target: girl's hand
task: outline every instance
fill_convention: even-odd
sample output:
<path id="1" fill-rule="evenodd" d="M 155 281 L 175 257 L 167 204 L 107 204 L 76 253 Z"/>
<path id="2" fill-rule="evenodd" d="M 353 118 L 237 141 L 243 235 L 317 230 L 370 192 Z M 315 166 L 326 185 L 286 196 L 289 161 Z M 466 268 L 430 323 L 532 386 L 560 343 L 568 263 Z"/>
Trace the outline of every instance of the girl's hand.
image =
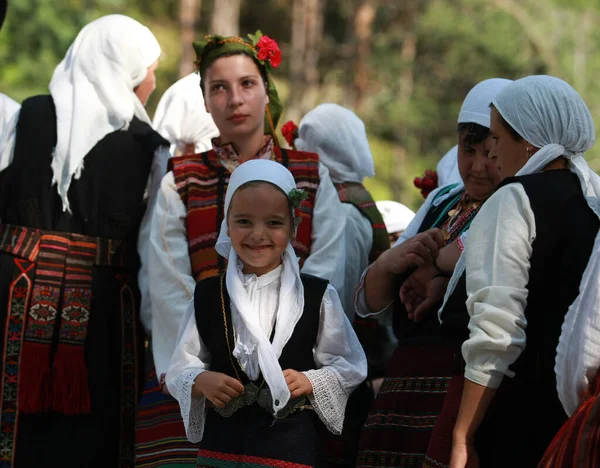
<path id="1" fill-rule="evenodd" d="M 204 396 L 218 408 L 223 408 L 230 401 L 244 392 L 244 387 L 239 381 L 223 373 L 208 371 L 204 371 L 196 377 L 192 392 L 192 397 L 200 397 Z"/>
<path id="2" fill-rule="evenodd" d="M 303 395 L 308 395 L 312 394 L 313 390 L 312 384 L 311 384 L 309 379 L 302 373 L 292 369 L 285 369 L 283 373 L 291 395 L 291 398 L 295 398 L 299 397 Z"/>

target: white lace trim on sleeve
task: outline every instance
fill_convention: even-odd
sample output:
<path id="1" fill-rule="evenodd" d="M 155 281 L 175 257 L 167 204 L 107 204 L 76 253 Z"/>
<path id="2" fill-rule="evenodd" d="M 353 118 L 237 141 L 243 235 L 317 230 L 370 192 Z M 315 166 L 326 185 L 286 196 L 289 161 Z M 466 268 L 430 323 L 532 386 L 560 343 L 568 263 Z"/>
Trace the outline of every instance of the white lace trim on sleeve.
<path id="1" fill-rule="evenodd" d="M 203 436 L 206 414 L 205 403 L 206 397 L 196 398 L 192 398 L 192 390 L 196 377 L 203 371 L 199 369 L 189 369 L 182 372 L 175 384 L 175 388 L 173 392 L 177 397 L 187 437 L 190 442 L 197 443 L 201 441 Z"/>
<path id="2" fill-rule="evenodd" d="M 304 373 L 310 381 L 313 388 L 313 392 L 309 397 L 310 402 L 318 416 L 323 422 L 329 431 L 335 434 L 341 434 L 344 422 L 345 410 L 348 399 L 348 395 L 340 383 L 341 379 L 337 371 L 333 368 L 328 366 L 315 370 L 309 370 Z"/>

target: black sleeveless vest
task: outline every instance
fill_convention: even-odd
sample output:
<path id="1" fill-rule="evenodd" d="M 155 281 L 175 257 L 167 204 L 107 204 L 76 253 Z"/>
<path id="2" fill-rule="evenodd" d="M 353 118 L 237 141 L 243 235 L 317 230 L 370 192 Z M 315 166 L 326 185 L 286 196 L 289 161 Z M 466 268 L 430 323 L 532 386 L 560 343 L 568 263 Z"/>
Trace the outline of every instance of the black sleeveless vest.
<path id="1" fill-rule="evenodd" d="M 79 179 L 73 178 L 68 194 L 72 213 L 64 212 L 56 187 L 52 185 L 52 153 L 57 141 L 55 107 L 51 96 L 43 95 L 27 99 L 23 102 L 17 126 L 17 134 L 13 160 L 10 166 L 0 173 L 0 218 L 2 223 L 108 238 L 129 240 L 135 247 L 139 228 L 145 210 L 144 193 L 148 180 L 154 153 L 157 147 L 169 144 L 147 124 L 134 117 L 126 131 L 116 131 L 105 136 L 85 157 L 84 168 Z"/>
<path id="2" fill-rule="evenodd" d="M 194 302 L 196 321 L 199 334 L 203 342 L 211 352 L 211 359 L 210 370 L 227 374 L 235 378 L 236 370 L 245 386 L 250 381 L 239 365 L 238 361 L 232 356 L 235 341 L 231 319 L 230 299 L 226 289 L 225 277 L 210 277 L 197 283 L 194 294 Z M 304 290 L 305 304 L 303 313 L 294 330 L 289 340 L 285 345 L 279 360 L 282 369 L 293 369 L 299 371 L 306 371 L 315 368 L 313 349 L 316 343 L 318 333 L 321 302 L 327 286 L 328 281 L 306 274 L 301 274 Z M 221 287 L 223 298 L 223 305 L 221 299 Z"/>
<path id="3" fill-rule="evenodd" d="M 527 304 L 525 310 L 527 321 L 527 347 L 511 368 L 516 374 L 516 378 L 532 379 L 541 384 L 555 388 L 554 364 L 557 344 L 565 314 L 579 293 L 579 285 L 593 248 L 594 240 L 600 226 L 600 222 L 585 201 L 577 176 L 568 170 L 552 170 L 531 175 L 508 178 L 500 186 L 518 182 L 525 188 L 535 219 L 536 237 L 532 245 L 529 275 Z M 469 317 L 466 311 L 466 277 L 464 272 L 456 288 L 442 312 L 443 330 L 462 341 L 468 338 Z"/>

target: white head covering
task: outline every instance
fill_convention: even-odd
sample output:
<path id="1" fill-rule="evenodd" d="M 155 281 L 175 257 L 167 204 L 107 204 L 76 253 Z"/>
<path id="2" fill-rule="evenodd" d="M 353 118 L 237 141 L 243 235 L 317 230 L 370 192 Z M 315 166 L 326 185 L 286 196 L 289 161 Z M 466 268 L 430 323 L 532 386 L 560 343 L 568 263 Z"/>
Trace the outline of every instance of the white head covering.
<path id="1" fill-rule="evenodd" d="M 517 175 L 524 175 L 538 172 L 558 157 L 565 156 L 569 161 L 570 170 L 578 176 L 586 201 L 595 214 L 600 218 L 600 177 L 590 169 L 584 158 L 584 152 L 590 149 L 595 141 L 595 128 L 589 109 L 576 91 L 567 83 L 557 78 L 548 76 L 531 76 L 517 81 L 498 95 L 493 104 L 503 118 L 528 142 L 540 149 L 527 162 Z M 597 235 L 590 260 L 583 275 L 578 295 L 565 317 L 558 347 L 555 367 L 559 397 L 567 413 L 572 414 L 578 406 L 580 399 L 588 389 L 589 381 L 593 379 L 600 364 L 600 235 Z"/>
<path id="2" fill-rule="evenodd" d="M 83 168 L 83 159 L 93 147 L 109 133 L 127 128 L 134 115 L 144 122 L 152 124 L 142 104 L 133 91 L 147 76 L 147 69 L 158 59 L 161 52 L 159 44 L 149 29 L 133 19 L 122 15 L 109 15 L 91 22 L 82 29 L 69 49 L 65 57 L 55 70 L 49 86 L 56 109 L 57 121 L 57 143 L 52 161 L 53 179 L 63 202 L 63 210 L 69 210 L 68 191 L 73 176 L 79 177 Z"/>
<path id="3" fill-rule="evenodd" d="M 475 123 L 490 129 L 490 105 L 498 93 L 507 85 L 513 81 L 511 80 L 499 78 L 492 78 L 480 82 L 471 89 L 465 98 L 461 107 L 458 118 L 458 123 Z"/>
<path id="4" fill-rule="evenodd" d="M 458 123 L 474 123 L 490 129 L 490 105 L 498 93 L 506 86 L 512 82 L 512 80 L 497 78 L 490 78 L 480 82 L 471 89 L 465 98 L 461 107 L 458 118 Z M 464 190 L 464 185 L 458 169 L 458 146 L 456 146 L 456 154 L 453 153 L 454 147 L 444 156 L 438 165 L 438 179 L 440 176 L 440 164 L 442 164 L 442 179 L 448 180 L 447 184 L 439 180 L 439 186 L 441 187 L 448 184 L 457 183 L 458 185 L 446 194 L 435 199 L 434 205 L 438 206 L 440 203 Z"/>
<path id="5" fill-rule="evenodd" d="M 165 91 L 158 104 L 153 120 L 155 129 L 172 144 L 171 153 L 175 155 L 175 148 L 184 151 L 186 145 L 194 144 L 196 153 L 207 151 L 212 147 L 211 139 L 220 135 L 211 115 L 205 110 L 204 99 L 200 86 L 200 77 L 198 73 L 192 73 L 180 79 Z"/>
<path id="6" fill-rule="evenodd" d="M 587 107 L 577 92 L 567 83 L 557 78 L 548 76 L 531 76 L 515 81 L 504 89 L 493 101 L 493 105 L 514 130 L 531 144 L 540 148 L 516 175 L 525 175 L 539 172 L 549 163 L 562 156 L 568 158 L 570 168 L 579 178 L 587 202 L 596 215 L 600 217 L 600 177 L 590 170 L 584 158 L 584 152 L 594 145 L 595 135 L 593 120 Z M 597 235 L 590 260 L 584 272 L 577 297 L 566 314 L 558 347 L 555 367 L 559 397 L 565 410 L 569 415 L 573 413 L 600 364 L 600 235 Z M 448 299 L 465 267 L 464 257 L 460 257 L 446 294 Z"/>
<path id="7" fill-rule="evenodd" d="M 444 155 L 438 163 L 436 169 L 438 177 L 438 185 L 441 187 L 452 184 L 462 184 L 462 179 L 458 167 L 458 145 L 455 145 Z"/>
<path id="8" fill-rule="evenodd" d="M 415 216 L 415 213 L 410 209 L 404 205 L 398 202 L 389 200 L 384 200 L 382 201 L 377 201 L 376 205 L 382 216 L 388 233 L 391 234 L 405 230 Z"/>
<path id="9" fill-rule="evenodd" d="M 227 290 L 231 300 L 232 317 L 237 313 L 243 326 L 238 328 L 238 343 L 233 353 L 245 370 L 250 379 L 255 380 L 261 371 L 273 397 L 273 411 L 277 412 L 289 402 L 290 394 L 278 360 L 296 325 L 302 314 L 304 306 L 304 291 L 300 276 L 298 260 L 290 242 L 283 254 L 283 265 L 274 338 L 272 344 L 261 328 L 259 322 L 259 315 L 249 298 L 243 286 L 243 275 L 240 269 L 240 262 L 227 233 L 227 214 L 233 195 L 243 185 L 252 181 L 265 181 L 277 186 L 287 195 L 297 186 L 291 173 L 281 164 L 268 160 L 250 160 L 240 165 L 231 175 L 225 199 L 225 216 L 216 247 L 218 253 L 229 260 L 227 268 L 226 279 Z"/>
<path id="10" fill-rule="evenodd" d="M 374 164 L 363 122 L 355 113 L 339 105 L 327 103 L 329 104 L 321 104 L 304 116 L 299 125 L 298 134 L 295 144 L 298 150 L 317 153 L 321 162 L 328 168 L 333 183 L 350 182 L 357 182 L 362 183 L 365 177 L 372 177 L 375 173 Z"/>

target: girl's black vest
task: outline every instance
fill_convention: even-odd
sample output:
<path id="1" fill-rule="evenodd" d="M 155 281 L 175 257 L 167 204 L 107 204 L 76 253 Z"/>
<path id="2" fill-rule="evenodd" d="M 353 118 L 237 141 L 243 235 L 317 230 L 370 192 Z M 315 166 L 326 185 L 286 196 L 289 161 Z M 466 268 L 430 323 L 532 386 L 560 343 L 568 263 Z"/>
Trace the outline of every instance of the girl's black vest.
<path id="1" fill-rule="evenodd" d="M 210 370 L 223 373 L 235 378 L 237 372 L 245 386 L 250 381 L 239 365 L 238 361 L 232 356 L 235 341 L 231 319 L 230 300 L 226 288 L 224 277 L 211 277 L 197 283 L 194 295 L 194 302 L 196 321 L 199 334 L 203 342 L 211 354 Z M 315 368 L 313 349 L 316 343 L 318 334 L 321 303 L 328 281 L 309 275 L 301 274 L 304 290 L 305 304 L 303 314 L 296 325 L 290 338 L 284 347 L 279 360 L 282 369 L 293 369 L 297 371 L 306 371 Z"/>

